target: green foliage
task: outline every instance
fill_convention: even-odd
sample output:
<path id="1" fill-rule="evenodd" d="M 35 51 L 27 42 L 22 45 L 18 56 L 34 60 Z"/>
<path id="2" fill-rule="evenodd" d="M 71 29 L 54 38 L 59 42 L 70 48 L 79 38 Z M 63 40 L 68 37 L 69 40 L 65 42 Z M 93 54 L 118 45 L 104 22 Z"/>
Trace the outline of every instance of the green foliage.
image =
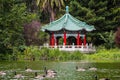
<path id="1" fill-rule="evenodd" d="M 59 42 L 58 44 L 63 45 L 63 38 L 61 38 L 60 37 Z"/>
<path id="2" fill-rule="evenodd" d="M 40 17 L 40 20 L 44 23 L 48 22 L 50 17 L 51 16 L 51 18 L 54 18 L 55 14 L 53 13 L 56 13 L 57 17 L 58 18 L 65 13 L 65 6 L 63 6 L 64 3 L 62 2 L 65 2 L 65 4 L 69 5 L 70 9 L 70 13 L 78 19 L 82 21 L 84 21 L 90 25 L 94 25 L 96 29 L 97 30 L 92 33 L 89 33 L 89 37 L 92 37 L 92 39 L 87 38 L 87 40 L 91 41 L 91 39 L 93 43 L 97 45 L 98 43 L 100 44 L 104 43 L 105 48 L 110 48 L 112 48 L 114 45 L 114 35 L 113 33 L 120 24 L 120 7 L 119 0 L 73 0 L 52 0 L 50 3 L 50 0 L 38 0 L 36 1 L 42 1 L 44 4 L 38 2 L 38 3 L 34 0 L 0 0 L 0 52 L 1 60 L 5 54 L 5 59 L 13 58 L 14 56 L 18 58 L 24 58 L 24 55 L 27 57 L 32 58 L 36 57 L 39 59 L 43 58 L 46 59 L 59 60 L 82 59 L 85 57 L 80 53 L 79 55 L 79 52 L 75 52 L 75 54 L 71 54 L 70 52 L 61 52 L 57 50 L 42 49 L 40 50 L 36 47 L 28 47 L 24 46 L 25 42 L 24 36 L 23 33 L 23 24 L 31 22 L 33 20 L 39 19 L 37 18 Z M 40 41 L 39 41 L 41 45 L 44 43 L 49 41 L 48 36 L 49 38 L 48 34 L 41 32 L 39 32 L 39 36 L 36 37 L 40 38 Z M 40 7 L 45 6 L 47 6 L 43 8 L 47 10 L 46 11 L 45 13 L 44 11 L 43 13 L 41 7 L 38 11 L 38 7 L 36 6 L 36 2 Z M 45 5 L 45 2 L 48 1 L 49 4 Z M 114 56 L 115 58 L 117 54 L 116 53 L 115 55 L 113 51 Z M 47 13 L 46 12 L 49 12 L 51 15 L 50 15 Z M 110 53 L 106 50 L 105 50 L 107 54 L 107 52 Z M 99 31 L 100 35 L 98 33 Z M 112 50 L 110 49 L 111 51 L 112 53 Z M 23 53 L 23 52 L 26 53 L 24 54 Z M 76 54 L 77 56 L 77 57 L 75 56 Z M 96 57 L 97 56 L 93 57 L 96 58 Z M 61 4 L 58 3 L 60 2 Z M 62 41 L 61 39 L 61 41 L 60 44 Z M 26 52 L 23 51 L 25 50 Z M 69 57 L 68 55 L 69 53 Z"/>
<path id="3" fill-rule="evenodd" d="M 59 11 L 59 8 L 60 10 L 63 5 L 64 7 L 64 0 L 44 0 L 46 1 L 42 0 L 37 0 L 36 3 L 40 8 L 41 10 L 42 8 L 43 12 L 46 12 L 50 17 L 50 21 L 54 21 L 55 19 L 55 15 L 56 13 L 54 12 Z"/>
<path id="4" fill-rule="evenodd" d="M 110 49 L 109 50 L 104 48 L 102 45 L 101 48 L 100 46 L 95 54 L 87 55 L 85 55 L 85 60 L 89 60 L 98 61 L 119 61 L 120 57 L 120 50 L 118 48 Z"/>
<path id="5" fill-rule="evenodd" d="M 2 53 L 11 53 L 13 52 L 13 48 L 16 46 L 19 47 L 19 46 L 24 44 L 23 28 L 23 24 L 27 22 L 31 21 L 31 20 L 36 18 L 36 14 L 28 13 L 26 10 L 26 5 L 23 3 L 17 4 L 16 5 L 15 0 L 11 0 L 7 1 L 8 0 L 2 0 L 2 2 L 0 4 L 1 4 L 0 17 L 0 38 L 1 36 L 0 41 L 0 50 L 3 52 L 0 52 L 0 53 L 4 54 Z"/>
<path id="6" fill-rule="evenodd" d="M 0 54 L 0 60 L 37 60 L 35 61 L 40 60 L 46 60 L 57 61 L 61 61 L 76 60 L 84 60 L 99 61 L 119 61 L 120 59 L 120 49 L 116 48 L 112 49 L 109 49 L 109 50 L 104 47 L 105 46 L 100 46 L 97 48 L 97 52 L 93 54 L 87 54 L 78 52 L 80 51 L 70 52 L 64 51 L 60 51 L 57 49 L 41 48 L 40 48 L 36 46 L 31 46 L 27 47 L 26 45 L 24 52 L 19 51 L 16 46 L 15 48 L 14 46 L 13 52 L 14 50 L 13 54 L 4 54 L 6 55 Z"/>
<path id="7" fill-rule="evenodd" d="M 115 39 L 113 31 L 109 31 L 111 32 L 106 32 L 102 35 L 103 34 L 99 34 L 101 38 L 105 43 L 104 44 L 107 49 L 113 48 L 114 47 Z"/>
<path id="8" fill-rule="evenodd" d="M 25 60 L 26 59 L 31 60 L 34 58 L 35 58 L 36 55 L 37 59 L 40 54 L 39 52 L 40 52 L 39 48 L 36 46 L 32 47 L 34 46 L 28 46 L 30 47 L 26 47 L 24 51 Z"/>
<path id="9" fill-rule="evenodd" d="M 37 59 L 35 60 L 53 60 L 57 61 L 62 60 L 62 61 L 67 60 L 80 60 L 84 58 L 84 55 L 78 51 L 74 52 L 59 51 L 58 49 L 53 49 L 45 48 L 41 48 L 41 49 L 37 47 L 31 46 L 30 47 L 26 47 L 26 50 L 25 48 L 24 53 L 25 59 L 32 60 L 33 56 Z"/>
<path id="10" fill-rule="evenodd" d="M 40 45 L 42 45 L 46 42 L 50 43 L 49 42 L 49 35 L 46 33 L 42 31 L 39 31 L 38 36 L 39 34 L 38 38 L 40 39 L 40 43 L 39 41 Z"/>
<path id="11" fill-rule="evenodd" d="M 117 3 L 119 3 L 118 1 L 120 0 L 81 0 L 83 1 L 75 0 L 71 0 L 69 4 L 70 8 L 70 13 L 77 18 L 82 21 L 84 21 L 88 23 L 90 25 L 94 25 L 96 29 L 94 32 L 94 33 L 91 34 L 90 37 L 95 37 L 98 39 L 93 40 L 93 44 L 94 42 L 97 46 L 98 43 L 97 43 L 99 40 L 99 44 L 102 44 L 102 42 L 100 38 L 96 36 L 100 36 L 96 34 L 98 34 L 98 32 L 102 35 L 104 35 L 104 32 L 110 32 L 112 29 L 113 33 L 120 24 L 119 21 L 120 23 L 120 17 L 119 12 L 120 14 L 120 8 L 119 10 L 120 5 Z"/>

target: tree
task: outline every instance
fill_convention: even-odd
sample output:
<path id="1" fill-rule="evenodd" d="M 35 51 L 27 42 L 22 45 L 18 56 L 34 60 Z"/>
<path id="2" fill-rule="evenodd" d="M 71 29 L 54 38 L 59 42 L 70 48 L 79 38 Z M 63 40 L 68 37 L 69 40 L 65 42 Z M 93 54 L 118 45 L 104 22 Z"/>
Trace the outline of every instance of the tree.
<path id="1" fill-rule="evenodd" d="M 116 32 L 115 39 L 115 41 L 118 47 L 119 46 L 120 48 L 120 27 L 119 27 Z"/>
<path id="2" fill-rule="evenodd" d="M 106 32 L 110 32 L 112 30 L 114 33 L 116 29 L 120 24 L 119 21 L 120 23 L 120 7 L 119 0 L 71 0 L 69 6 L 70 4 L 70 13 L 77 18 L 82 21 L 84 21 L 88 24 L 90 25 L 94 25 L 96 29 L 96 30 L 92 32 L 94 33 L 90 33 L 91 36 L 95 36 L 93 37 L 98 39 L 94 39 L 97 40 L 93 42 L 95 42 L 99 45 L 102 44 L 101 40 L 99 39 L 101 38 L 96 38 L 99 36 L 98 32 L 99 32 L 104 36 L 105 36 L 104 33 Z M 99 44 L 98 43 L 99 41 Z"/>
<path id="3" fill-rule="evenodd" d="M 101 38 L 104 42 L 104 46 L 108 49 L 110 49 L 114 47 L 115 39 L 115 37 L 113 31 L 109 31 L 111 32 L 105 32 L 104 35 L 99 33 L 99 34 Z"/>
<path id="4" fill-rule="evenodd" d="M 40 6 L 40 8 L 44 9 L 42 10 L 49 13 L 47 14 L 51 14 L 49 15 L 50 17 L 50 21 L 54 21 L 55 19 L 55 14 L 57 10 L 61 9 L 62 6 L 64 6 L 64 0 L 37 0 L 37 5 Z M 41 5 L 42 5 L 43 6 L 41 6 Z"/>
<path id="5" fill-rule="evenodd" d="M 33 20 L 32 22 L 28 23 L 27 22 L 24 26 L 24 34 L 25 42 L 27 46 L 34 45 L 39 45 L 40 41 L 40 40 L 38 36 L 38 34 L 40 30 L 40 22 L 38 21 Z"/>
<path id="6" fill-rule="evenodd" d="M 27 22 L 31 21 L 31 19 L 35 19 L 36 18 L 36 14 L 28 13 L 26 10 L 26 5 L 23 3 L 19 3 L 19 4 L 14 1 L 16 0 L 2 0 L 0 4 L 1 4 L 0 17 L 0 38 L 1 36 L 0 41 L 0 53 L 12 53 L 13 49 L 13 47 L 17 47 L 21 45 L 24 45 L 23 27 L 23 24 Z"/>
<path id="7" fill-rule="evenodd" d="M 36 0 L 22 0 L 26 3 L 27 9 L 29 12 L 35 12 L 33 13 L 37 12 L 37 9 Z"/>

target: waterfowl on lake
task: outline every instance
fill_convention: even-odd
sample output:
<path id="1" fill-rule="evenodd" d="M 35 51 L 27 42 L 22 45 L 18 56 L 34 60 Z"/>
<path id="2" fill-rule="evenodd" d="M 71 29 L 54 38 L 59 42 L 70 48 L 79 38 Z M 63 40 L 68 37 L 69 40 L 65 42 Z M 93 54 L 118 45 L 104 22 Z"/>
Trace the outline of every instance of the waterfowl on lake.
<path id="1" fill-rule="evenodd" d="M 49 77 L 50 78 L 51 77 L 52 78 L 56 76 L 57 72 L 54 70 L 52 70 L 48 69 L 47 71 L 46 66 L 44 69 L 45 73 L 45 77 Z"/>
<path id="2" fill-rule="evenodd" d="M 0 76 L 5 76 L 6 74 L 4 71 L 0 71 Z"/>
<path id="3" fill-rule="evenodd" d="M 78 66 L 76 66 L 76 71 L 87 71 L 83 68 L 78 68 Z"/>
<path id="4" fill-rule="evenodd" d="M 45 77 L 45 75 L 38 75 L 36 71 L 35 74 L 35 79 L 43 80 Z"/>
<path id="5" fill-rule="evenodd" d="M 55 77 L 57 73 L 53 70 L 47 70 L 47 74 L 46 77 Z"/>
<path id="6" fill-rule="evenodd" d="M 47 69 L 45 66 L 44 69 L 45 73 L 55 73 L 56 75 L 57 72 L 55 70 Z"/>
<path id="7" fill-rule="evenodd" d="M 52 73 L 48 73 L 48 74 L 44 76 L 47 78 L 54 78 L 56 76 Z"/>
<path id="8" fill-rule="evenodd" d="M 57 72 L 54 70 L 49 70 L 51 69 L 47 70 L 47 74 L 50 73 L 51 73 L 55 75 Z"/>
<path id="9" fill-rule="evenodd" d="M 25 77 L 21 74 L 17 74 L 15 70 L 14 75 L 15 75 L 14 78 L 18 79 L 23 78 Z"/>
<path id="10" fill-rule="evenodd" d="M 33 72 L 33 70 L 27 67 L 25 67 L 26 70 L 24 71 L 29 72 Z"/>
<path id="11" fill-rule="evenodd" d="M 89 70 L 94 71 L 96 71 L 98 69 L 94 67 L 89 67 Z"/>

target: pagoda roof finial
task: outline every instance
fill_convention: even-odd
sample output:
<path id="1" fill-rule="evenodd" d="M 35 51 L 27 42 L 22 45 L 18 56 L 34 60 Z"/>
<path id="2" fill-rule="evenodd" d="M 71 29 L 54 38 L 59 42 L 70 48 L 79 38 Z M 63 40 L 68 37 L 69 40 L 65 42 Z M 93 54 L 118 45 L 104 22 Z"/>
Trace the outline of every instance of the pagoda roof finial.
<path id="1" fill-rule="evenodd" d="M 69 13 L 69 6 L 66 6 L 66 13 Z"/>
<path id="2" fill-rule="evenodd" d="M 77 19 L 71 15 L 69 13 L 69 8 L 70 7 L 66 6 L 66 14 L 65 14 L 60 18 L 59 19 L 54 21 L 49 24 L 45 25 L 42 29 L 47 32 L 58 31 L 64 30 L 73 31 L 80 31 L 85 30 L 89 32 L 95 30 L 95 27 L 92 25 L 88 25 L 88 24 Z"/>

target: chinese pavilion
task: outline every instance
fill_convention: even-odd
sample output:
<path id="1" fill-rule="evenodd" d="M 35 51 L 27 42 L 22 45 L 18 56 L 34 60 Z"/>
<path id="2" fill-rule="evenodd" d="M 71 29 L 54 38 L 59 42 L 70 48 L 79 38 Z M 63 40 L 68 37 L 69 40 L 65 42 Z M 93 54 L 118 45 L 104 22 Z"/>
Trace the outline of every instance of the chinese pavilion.
<path id="1" fill-rule="evenodd" d="M 81 21 L 77 19 L 71 15 L 69 13 L 68 6 L 66 6 L 66 12 L 62 17 L 55 21 L 51 22 L 48 24 L 42 27 L 42 30 L 48 33 L 49 33 L 50 37 L 50 41 L 49 45 L 52 47 L 54 47 L 60 45 L 59 43 L 59 39 L 62 38 L 63 40 L 63 44 L 64 48 L 70 48 L 70 45 L 74 45 L 78 48 L 79 47 L 80 49 L 82 45 L 82 49 L 84 46 L 85 48 L 87 43 L 86 40 L 86 32 L 89 32 L 95 30 L 94 26 L 86 24 L 86 23 Z"/>

